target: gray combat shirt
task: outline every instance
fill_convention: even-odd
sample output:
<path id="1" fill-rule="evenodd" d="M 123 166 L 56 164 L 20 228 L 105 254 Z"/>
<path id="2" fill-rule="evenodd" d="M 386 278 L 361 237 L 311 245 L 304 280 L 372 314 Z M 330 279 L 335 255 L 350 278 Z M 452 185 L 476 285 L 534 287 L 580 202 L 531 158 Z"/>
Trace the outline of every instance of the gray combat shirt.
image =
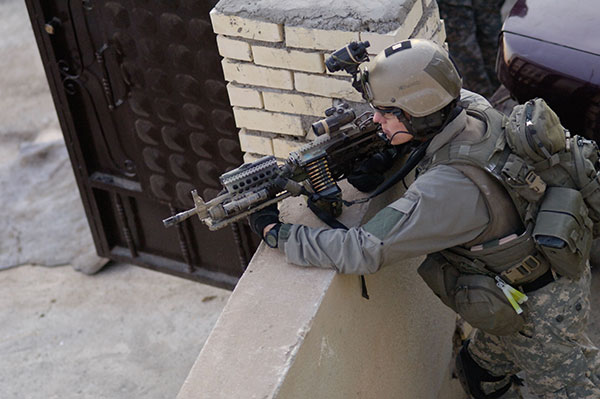
<path id="1" fill-rule="evenodd" d="M 473 182 L 451 166 L 439 165 L 418 176 L 403 195 L 383 209 L 364 225 L 347 229 L 313 228 L 301 225 L 283 224 L 279 237 L 279 248 L 284 251 L 288 262 L 302 266 L 311 266 L 336 269 L 339 273 L 352 274 L 368 274 L 407 258 L 428 254 L 469 242 L 484 231 L 489 221 L 488 212 L 482 195 Z M 433 156 L 437 150 L 466 129 L 485 129 L 484 123 L 470 116 L 464 110 L 434 138 L 427 149 L 425 158 Z"/>

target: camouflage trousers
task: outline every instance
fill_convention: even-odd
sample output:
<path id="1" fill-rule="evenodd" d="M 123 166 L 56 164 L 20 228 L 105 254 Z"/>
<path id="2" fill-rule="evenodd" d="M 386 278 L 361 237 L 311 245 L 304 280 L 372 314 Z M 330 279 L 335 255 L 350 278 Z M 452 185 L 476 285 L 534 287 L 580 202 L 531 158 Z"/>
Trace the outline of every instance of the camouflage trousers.
<path id="1" fill-rule="evenodd" d="M 495 64 L 498 42 L 498 37 L 501 27 L 501 18 L 500 11 L 503 1 L 499 0 L 438 0 L 438 4 L 441 18 L 444 20 L 450 54 L 463 78 L 463 88 L 483 95 L 489 99 L 499 85 L 495 71 Z"/>
<path id="2" fill-rule="evenodd" d="M 589 267 L 582 278 L 578 281 L 563 278 L 529 294 L 526 304 L 526 322 L 522 330 L 510 336 L 494 336 L 477 330 L 469 344 L 468 349 L 471 355 L 480 366 L 497 376 L 510 375 L 522 372 L 530 392 L 540 398 L 549 399 L 600 399 L 600 360 L 599 349 L 594 346 L 585 332 L 590 312 L 590 284 L 591 276 Z M 510 391 L 503 395 L 503 399 L 523 398 L 514 384 Z"/>

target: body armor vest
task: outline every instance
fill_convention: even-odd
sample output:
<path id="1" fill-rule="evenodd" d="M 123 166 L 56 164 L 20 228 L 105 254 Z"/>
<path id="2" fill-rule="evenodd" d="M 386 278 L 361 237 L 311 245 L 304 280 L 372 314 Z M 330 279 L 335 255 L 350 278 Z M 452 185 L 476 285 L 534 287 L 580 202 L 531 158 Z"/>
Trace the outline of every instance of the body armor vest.
<path id="1" fill-rule="evenodd" d="M 440 254 L 462 273 L 485 274 L 492 276 L 500 275 L 507 283 L 519 285 L 533 281 L 548 271 L 550 264 L 538 251 L 532 236 L 534 210 L 530 202 L 505 183 L 506 169 L 512 167 L 511 158 L 512 152 L 507 144 L 504 131 L 507 121 L 506 117 L 490 107 L 471 105 L 467 110 L 468 115 L 484 122 L 486 126 L 485 131 L 470 131 L 466 129 L 448 143 L 443 146 L 420 165 L 420 171 L 424 171 L 438 165 L 448 165 L 459 170 L 479 188 L 487 207 L 490 220 L 485 230 L 471 242 L 442 251 Z M 523 176 L 523 184 L 535 192 L 537 181 L 527 182 Z"/>
<path id="2" fill-rule="evenodd" d="M 543 100 L 536 99 L 515 108 L 508 118 L 491 108 L 477 104 L 469 106 L 466 111 L 469 116 L 485 123 L 486 129 L 473 129 L 467 124 L 464 130 L 419 165 L 421 172 L 439 165 L 448 165 L 460 171 L 478 187 L 486 204 L 489 216 L 489 223 L 480 235 L 470 242 L 429 255 L 418 269 L 419 274 L 438 297 L 473 326 L 494 335 L 508 335 L 519 331 L 524 322 L 518 300 L 527 300 L 525 295 L 510 286 L 518 286 L 532 291 L 549 281 L 550 272 L 576 279 L 580 277 L 587 266 L 593 233 L 600 229 L 600 174 L 598 170 L 598 148 L 595 143 L 577 136 L 571 137 L 558 122 L 553 124 Z"/>

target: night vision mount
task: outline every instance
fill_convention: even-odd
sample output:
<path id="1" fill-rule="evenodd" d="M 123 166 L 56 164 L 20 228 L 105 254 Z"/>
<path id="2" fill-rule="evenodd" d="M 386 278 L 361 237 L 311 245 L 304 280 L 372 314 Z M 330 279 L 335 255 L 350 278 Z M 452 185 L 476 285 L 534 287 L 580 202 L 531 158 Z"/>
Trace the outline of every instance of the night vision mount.
<path id="1" fill-rule="evenodd" d="M 362 84 L 357 77 L 359 73 L 359 66 L 361 63 L 369 61 L 367 49 L 371 44 L 367 41 L 363 42 L 351 42 L 346 46 L 336 51 L 329 57 L 325 60 L 325 65 L 331 73 L 342 70 L 352 75 L 353 79 L 352 86 L 364 96 Z"/>

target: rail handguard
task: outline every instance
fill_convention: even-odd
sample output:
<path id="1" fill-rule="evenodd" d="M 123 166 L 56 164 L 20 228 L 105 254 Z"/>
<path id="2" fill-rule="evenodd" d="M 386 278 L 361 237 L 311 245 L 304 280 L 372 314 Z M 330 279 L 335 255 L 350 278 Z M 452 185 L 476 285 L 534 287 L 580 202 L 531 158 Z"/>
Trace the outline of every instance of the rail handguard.
<path id="1" fill-rule="evenodd" d="M 336 182 L 348 176 L 359 163 L 389 146 L 378 131 L 379 126 L 372 121 L 372 113 L 367 112 L 357 117 L 348 104 L 343 103 L 326 110 L 327 118 L 312 126 L 327 126 L 328 133 L 320 135 L 312 142 L 291 153 L 283 165 L 278 165 L 274 156 L 266 156 L 254 162 L 245 164 L 220 176 L 223 189 L 217 197 L 207 202 L 200 197 L 195 190 L 191 192 L 195 207 L 163 220 L 165 227 L 170 227 L 195 215 L 212 230 L 217 230 L 246 217 L 255 212 L 290 196 L 305 195 L 320 208 L 335 217 L 341 214 L 343 204 L 340 189 Z M 349 121 L 341 125 L 335 121 Z"/>

